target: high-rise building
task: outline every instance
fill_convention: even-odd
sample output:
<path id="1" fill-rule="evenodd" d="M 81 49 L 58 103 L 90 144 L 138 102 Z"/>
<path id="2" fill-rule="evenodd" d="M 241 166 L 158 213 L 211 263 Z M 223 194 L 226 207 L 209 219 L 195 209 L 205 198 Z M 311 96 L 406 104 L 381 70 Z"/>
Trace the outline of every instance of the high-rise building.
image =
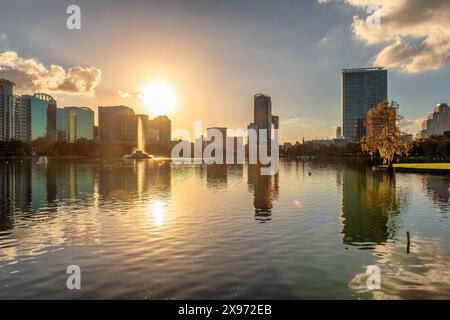
<path id="1" fill-rule="evenodd" d="M 272 106 L 271 97 L 267 95 L 261 93 L 254 96 L 254 122 L 248 125 L 248 129 L 251 130 L 251 129 L 256 130 L 258 142 L 259 140 L 260 134 L 259 130 L 267 130 L 267 148 L 269 154 L 271 149 L 272 129 L 272 124 L 274 129 L 279 129 L 279 116 L 272 116 Z"/>
<path id="2" fill-rule="evenodd" d="M 101 106 L 98 108 L 99 116 L 99 138 L 101 142 L 106 144 L 125 143 L 136 143 L 136 119 L 135 114 L 132 108 L 125 106 L 111 106 L 109 107 Z"/>
<path id="3" fill-rule="evenodd" d="M 15 104 L 14 89 L 15 84 L 7 79 L 0 79 L 0 141 L 4 141 L 13 140 L 15 132 L 14 123 Z"/>
<path id="4" fill-rule="evenodd" d="M 30 142 L 39 138 L 47 138 L 52 140 L 56 140 L 56 113 L 57 103 L 51 96 L 42 93 L 38 93 L 32 96 L 30 95 L 25 95 L 15 98 L 14 127 L 14 139 L 20 140 L 26 142 Z"/>
<path id="5" fill-rule="evenodd" d="M 342 137 L 342 127 L 338 126 L 336 130 L 336 139 L 341 139 Z"/>
<path id="6" fill-rule="evenodd" d="M 94 139 L 94 112 L 90 109 L 86 107 L 66 107 L 57 110 L 57 120 L 58 140 L 66 141 L 72 143 L 76 141 L 81 139 L 92 140 Z"/>
<path id="7" fill-rule="evenodd" d="M 428 138 L 432 136 L 437 136 L 444 135 L 445 132 L 450 130 L 450 107 L 445 103 L 440 103 L 434 108 L 433 112 L 428 115 L 427 119 L 422 122 L 422 129 L 417 136 L 423 139 Z"/>
<path id="8" fill-rule="evenodd" d="M 343 137 L 353 141 L 358 142 L 365 134 L 364 124 L 368 111 L 375 107 L 380 103 L 387 100 L 387 87 L 388 83 L 387 70 L 383 68 L 363 68 L 359 69 L 345 69 L 342 71 L 341 96 L 342 118 Z"/>
<path id="9" fill-rule="evenodd" d="M 158 143 L 165 145 L 168 145 L 171 141 L 171 120 L 166 116 L 160 116 L 148 121 L 148 129 L 150 132 L 150 136 L 154 136 L 157 135 L 157 139 Z"/>

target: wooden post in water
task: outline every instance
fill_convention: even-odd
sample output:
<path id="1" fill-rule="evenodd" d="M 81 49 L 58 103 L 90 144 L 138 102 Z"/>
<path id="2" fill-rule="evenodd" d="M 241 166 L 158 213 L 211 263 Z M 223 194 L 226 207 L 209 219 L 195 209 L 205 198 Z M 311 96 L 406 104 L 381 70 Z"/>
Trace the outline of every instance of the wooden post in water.
<path id="1" fill-rule="evenodd" d="M 408 230 L 407 233 L 407 253 L 410 253 L 410 234 Z"/>

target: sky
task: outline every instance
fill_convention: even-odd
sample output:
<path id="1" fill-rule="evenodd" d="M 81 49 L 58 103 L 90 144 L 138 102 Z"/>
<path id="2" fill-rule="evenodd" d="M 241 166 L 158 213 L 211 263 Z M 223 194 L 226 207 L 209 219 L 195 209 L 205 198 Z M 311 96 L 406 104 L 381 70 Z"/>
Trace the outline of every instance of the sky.
<path id="1" fill-rule="evenodd" d="M 0 12 L 0 75 L 16 82 L 16 92 L 22 94 L 45 92 L 55 97 L 59 106 L 87 106 L 96 111 L 98 106 L 125 105 L 132 106 L 136 113 L 146 113 L 153 117 L 158 114 L 140 95 L 148 83 L 163 82 L 176 93 L 176 107 L 170 114 L 173 129 L 186 129 L 193 131 L 195 120 L 201 120 L 204 127 L 223 126 L 230 128 L 246 128 L 253 118 L 253 95 L 261 92 L 272 96 L 273 114 L 280 116 L 281 140 L 293 142 L 303 139 L 333 138 L 341 121 L 340 98 L 340 78 L 342 68 L 383 66 L 389 69 L 389 98 L 400 103 L 400 111 L 408 121 L 410 134 L 420 129 L 417 125 L 440 102 L 450 102 L 450 0 L 260 0 L 122 0 L 15 0 L 2 2 Z M 81 30 L 68 30 L 66 8 L 77 4 L 81 10 Z M 368 23 L 378 17 L 380 22 L 379 29 Z"/>

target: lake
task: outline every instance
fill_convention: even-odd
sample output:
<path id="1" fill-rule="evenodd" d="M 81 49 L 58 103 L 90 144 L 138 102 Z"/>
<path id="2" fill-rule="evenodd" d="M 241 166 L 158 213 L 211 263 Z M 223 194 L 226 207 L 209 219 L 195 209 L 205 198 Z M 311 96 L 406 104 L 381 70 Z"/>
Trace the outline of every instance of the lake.
<path id="1" fill-rule="evenodd" d="M 30 161 L 0 161 L 0 299 L 45 299 L 450 299 L 450 224 L 449 220 L 450 176 L 425 174 L 398 173 L 393 177 L 356 162 L 349 163 L 281 162 L 279 174 L 275 176 L 260 176 L 258 167 L 251 165 L 176 165 L 166 160 L 140 162 L 116 160 L 87 161 L 51 160 L 45 167 Z M 78 265 L 81 270 L 81 290 L 67 290 L 68 265 Z M 381 288 L 373 291 L 367 287 L 367 266 L 379 266 L 381 273 Z M 410 247 L 407 253 L 407 232 L 410 232 Z"/>

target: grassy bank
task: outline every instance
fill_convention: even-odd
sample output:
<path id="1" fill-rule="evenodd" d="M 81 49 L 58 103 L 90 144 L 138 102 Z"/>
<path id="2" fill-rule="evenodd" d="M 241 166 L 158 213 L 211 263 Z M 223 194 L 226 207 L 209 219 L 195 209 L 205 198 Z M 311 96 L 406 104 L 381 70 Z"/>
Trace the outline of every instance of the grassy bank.
<path id="1" fill-rule="evenodd" d="M 420 171 L 439 172 L 443 172 L 450 173 L 450 163 L 400 163 L 398 164 L 394 164 L 394 167 L 396 171 Z M 387 166 L 380 166 L 382 169 L 387 168 Z"/>

